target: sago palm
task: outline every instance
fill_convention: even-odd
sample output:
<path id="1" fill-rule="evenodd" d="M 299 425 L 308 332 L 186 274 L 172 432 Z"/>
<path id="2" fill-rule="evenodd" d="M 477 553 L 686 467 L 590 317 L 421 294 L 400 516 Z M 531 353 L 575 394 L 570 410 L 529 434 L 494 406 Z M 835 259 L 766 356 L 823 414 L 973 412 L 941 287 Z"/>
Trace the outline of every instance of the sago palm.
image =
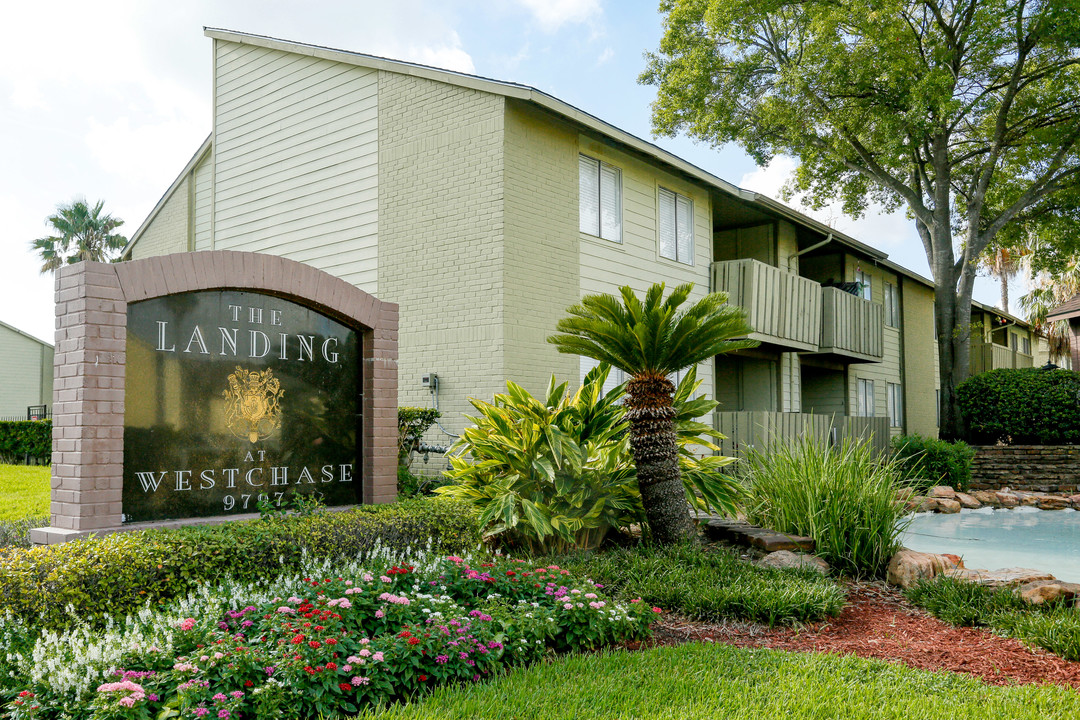
<path id="1" fill-rule="evenodd" d="M 685 309 L 680 309 L 689 297 L 694 284 L 680 285 L 664 300 L 664 283 L 654 284 L 640 300 L 629 286 L 620 288 L 621 298 L 605 294 L 587 296 L 567 311 L 570 316 L 559 321 L 557 329 L 561 334 L 547 338 L 563 353 L 576 354 L 618 367 L 631 377 L 627 385 L 627 407 L 632 449 L 643 506 L 654 540 L 667 545 L 692 535 L 693 531 L 679 471 L 679 455 L 672 398 L 675 387 L 668 375 L 724 352 L 756 346 L 758 342 L 742 339 L 752 331 L 741 308 L 728 305 L 725 293 L 711 293 Z"/>
<path id="2" fill-rule="evenodd" d="M 46 221 L 56 234 L 32 240 L 31 247 L 43 258 L 41 273 L 53 272 L 64 265 L 88 260 L 107 261 L 114 252 L 122 248 L 126 242 L 126 237 L 113 232 L 125 222 L 103 212 L 104 201 L 99 201 L 92 207 L 84 200 L 78 199 L 70 204 L 59 205 L 55 214 L 48 217 Z"/>

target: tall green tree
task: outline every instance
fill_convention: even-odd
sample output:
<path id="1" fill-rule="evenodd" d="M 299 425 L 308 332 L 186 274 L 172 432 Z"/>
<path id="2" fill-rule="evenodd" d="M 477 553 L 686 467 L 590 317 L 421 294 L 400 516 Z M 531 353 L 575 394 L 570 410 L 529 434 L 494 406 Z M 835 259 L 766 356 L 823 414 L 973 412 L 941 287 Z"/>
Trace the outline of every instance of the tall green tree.
<path id="1" fill-rule="evenodd" d="M 103 212 L 104 200 L 90 207 L 84 199 L 76 199 L 72 203 L 59 205 L 55 214 L 45 219 L 54 234 L 33 240 L 30 247 L 42 258 L 41 274 L 53 272 L 64 265 L 88 260 L 99 261 L 109 261 L 126 243 L 128 238 L 113 232 L 125 222 Z"/>
<path id="2" fill-rule="evenodd" d="M 796 157 L 800 163 L 787 193 L 803 193 L 814 207 L 839 199 L 846 213 L 858 217 L 872 201 L 891 209 L 904 206 L 915 223 L 934 278 L 941 381 L 942 435 L 952 437 L 960 431 L 954 389 L 968 375 L 971 298 L 978 259 L 1003 228 L 1050 212 L 1061 194 L 1075 193 L 1080 175 L 1080 14 L 1071 0 L 663 0 L 664 32 L 657 54 L 650 54 L 641 81 L 659 88 L 652 115 L 655 132 L 666 136 L 681 132 L 716 145 L 736 141 L 762 165 L 778 153 Z"/>
<path id="3" fill-rule="evenodd" d="M 620 287 L 621 299 L 608 294 L 590 295 L 567 310 L 569 316 L 556 324 L 560 334 L 547 338 L 560 352 L 585 356 L 621 369 L 631 377 L 627 384 L 626 417 L 630 423 L 630 441 L 642 503 L 653 539 L 664 545 L 692 536 L 694 531 L 680 475 L 678 438 L 675 424 L 677 412 L 672 402 L 675 385 L 668 377 L 678 371 L 719 354 L 758 345 L 757 341 L 738 339 L 753 332 L 742 309 L 728 304 L 725 293 L 710 293 L 687 308 L 679 309 L 688 299 L 694 284 L 679 285 L 664 300 L 664 283 L 651 286 L 642 301 L 629 286 Z"/>

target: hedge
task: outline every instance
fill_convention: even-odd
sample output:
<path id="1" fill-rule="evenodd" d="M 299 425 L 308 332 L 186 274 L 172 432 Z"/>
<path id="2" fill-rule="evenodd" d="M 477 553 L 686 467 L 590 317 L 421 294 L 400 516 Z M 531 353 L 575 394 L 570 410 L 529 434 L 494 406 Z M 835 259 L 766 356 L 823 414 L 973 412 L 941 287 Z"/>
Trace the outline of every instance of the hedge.
<path id="1" fill-rule="evenodd" d="M 967 492 L 970 482 L 974 451 L 968 444 L 961 442 L 952 443 L 932 438 L 925 438 L 917 434 L 895 437 L 892 442 L 901 478 L 910 486 L 923 492 L 936 485 L 948 485 L 958 490 Z"/>
<path id="2" fill-rule="evenodd" d="M 0 421 L 0 460 L 18 460 L 27 455 L 37 459 L 47 460 L 51 457 L 52 439 L 52 420 L 39 420 L 37 421 Z"/>
<path id="3" fill-rule="evenodd" d="M 1063 369 L 1049 370 L 1031 369 L 999 369 L 973 376 L 958 387 L 958 405 L 967 427 L 966 440 L 974 444 L 993 444 L 999 441 L 1015 444 L 1080 444 L 1080 373 Z"/>
<path id="4" fill-rule="evenodd" d="M 160 601 L 184 595 L 196 585 L 229 577 L 245 580 L 269 579 L 297 568 L 304 552 L 330 560 L 364 557 L 377 547 L 402 550 L 430 545 L 435 552 L 452 554 L 474 549 L 481 540 L 476 515 L 466 503 L 452 500 L 423 498 L 389 505 L 365 506 L 339 512 L 320 512 L 310 516 L 244 521 L 219 525 L 127 532 L 51 546 L 9 550 L 0 557 L 0 617 L 5 611 L 48 627 L 61 627 L 72 619 L 65 606 L 73 605 L 74 615 L 100 622 L 136 611 L 148 601 Z"/>

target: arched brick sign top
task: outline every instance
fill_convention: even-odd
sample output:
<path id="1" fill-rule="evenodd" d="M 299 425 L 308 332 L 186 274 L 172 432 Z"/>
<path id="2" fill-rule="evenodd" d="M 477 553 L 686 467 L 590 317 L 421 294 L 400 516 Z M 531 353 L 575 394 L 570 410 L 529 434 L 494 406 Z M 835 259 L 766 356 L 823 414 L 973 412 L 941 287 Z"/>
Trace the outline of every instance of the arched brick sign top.
<path id="1" fill-rule="evenodd" d="M 54 389 L 51 527 L 31 530 L 34 543 L 61 542 L 94 533 L 133 528 L 122 524 L 128 304 L 199 291 L 244 291 L 278 297 L 311 309 L 360 334 L 362 407 L 361 475 L 363 503 L 390 502 L 396 497 L 397 418 L 397 304 L 384 302 L 338 278 L 304 264 L 271 255 L 226 251 L 175 254 L 115 264 L 86 262 L 62 268 L 56 276 L 56 352 Z M 199 519 L 203 522 L 243 517 L 234 515 L 224 518 Z"/>

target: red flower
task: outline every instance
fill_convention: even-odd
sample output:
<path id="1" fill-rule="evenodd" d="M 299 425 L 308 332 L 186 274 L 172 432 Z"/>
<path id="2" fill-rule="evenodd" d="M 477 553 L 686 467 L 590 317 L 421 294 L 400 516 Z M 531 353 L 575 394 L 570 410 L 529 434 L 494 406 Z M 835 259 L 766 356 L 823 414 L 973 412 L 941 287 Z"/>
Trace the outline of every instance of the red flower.
<path id="1" fill-rule="evenodd" d="M 422 682 L 426 682 L 428 680 L 428 676 L 423 674 L 421 674 L 418 679 Z"/>
<path id="2" fill-rule="evenodd" d="M 337 640 L 334 638 L 329 638 L 325 640 L 325 644 L 329 646 L 332 646 L 337 644 Z"/>
<path id="3" fill-rule="evenodd" d="M 330 670 L 336 670 L 338 667 L 336 663 L 332 662 L 328 662 L 325 667 Z"/>
<path id="4" fill-rule="evenodd" d="M 310 666 L 306 666 L 304 669 L 309 675 L 313 675 L 315 672 L 314 668 Z"/>
<path id="5" fill-rule="evenodd" d="M 315 640 L 313 640 L 308 643 L 309 647 L 314 648 L 312 649 L 317 649 L 321 647 L 321 643 Z"/>
<path id="6" fill-rule="evenodd" d="M 253 687 L 253 683 L 251 680 L 247 680 L 244 684 L 245 687 Z"/>
<path id="7" fill-rule="evenodd" d="M 406 641 L 410 645 L 415 645 L 420 644 L 421 640 L 419 638 L 415 637 L 411 637 Z"/>
<path id="8" fill-rule="evenodd" d="M 346 683 L 340 683 L 339 685 L 339 689 L 343 692 L 349 692 L 352 690 L 352 686 L 350 684 Z"/>
<path id="9" fill-rule="evenodd" d="M 304 635 L 299 634 L 292 638 L 291 643 L 295 645 L 298 645 L 304 642 Z"/>

